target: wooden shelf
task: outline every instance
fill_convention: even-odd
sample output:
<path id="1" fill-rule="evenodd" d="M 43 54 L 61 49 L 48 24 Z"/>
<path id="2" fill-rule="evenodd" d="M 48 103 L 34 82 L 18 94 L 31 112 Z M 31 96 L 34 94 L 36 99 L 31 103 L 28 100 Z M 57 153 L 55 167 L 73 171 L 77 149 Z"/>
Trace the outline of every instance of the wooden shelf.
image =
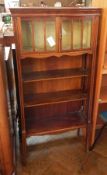
<path id="1" fill-rule="evenodd" d="M 76 77 L 74 78 L 79 77 L 84 77 L 88 76 L 88 70 L 78 69 L 67 69 L 63 70 L 56 70 L 48 71 L 36 72 L 32 72 L 24 74 L 23 75 L 23 79 L 24 83 L 39 81 L 44 80 L 59 79 L 71 78 Z"/>
<path id="2" fill-rule="evenodd" d="M 107 87 L 102 87 L 101 89 L 100 96 L 99 103 L 107 103 Z"/>
<path id="3" fill-rule="evenodd" d="M 80 90 L 69 90 L 67 91 L 63 91 L 57 92 L 47 93 L 33 94 L 29 94 L 25 96 L 25 102 L 24 106 L 27 107 L 38 106 L 48 104 L 53 104 L 57 103 L 66 102 L 73 101 L 86 100 L 86 93 L 82 93 L 82 91 Z"/>
<path id="4" fill-rule="evenodd" d="M 79 112 L 74 112 L 76 113 L 69 113 L 62 116 L 63 115 L 59 116 L 59 115 L 48 118 L 44 118 L 40 120 L 41 119 L 36 119 L 35 116 L 30 116 L 30 117 L 26 119 L 26 126 L 27 136 L 38 134 L 38 135 L 45 134 L 50 134 L 59 132 L 63 131 L 67 131 L 73 129 L 86 127 L 86 118 L 83 114 Z"/>

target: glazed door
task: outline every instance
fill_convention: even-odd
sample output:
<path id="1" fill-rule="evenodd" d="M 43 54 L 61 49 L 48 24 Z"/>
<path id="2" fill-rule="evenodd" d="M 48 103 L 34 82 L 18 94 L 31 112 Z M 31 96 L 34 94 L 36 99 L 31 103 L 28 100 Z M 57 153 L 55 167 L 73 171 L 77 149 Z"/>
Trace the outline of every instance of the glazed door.
<path id="1" fill-rule="evenodd" d="M 21 46 L 22 44 L 22 52 L 53 52 L 57 51 L 57 47 L 56 32 L 56 19 L 54 18 L 37 18 L 33 19 L 22 19 L 21 21 L 21 25 L 22 41 Z"/>
<path id="2" fill-rule="evenodd" d="M 87 49 L 91 47 L 91 40 L 92 24 L 92 19 L 90 18 L 91 19 L 81 18 L 63 18 L 61 24 L 61 50 L 64 51 L 78 50 L 83 49 L 81 50 L 86 49 Z"/>

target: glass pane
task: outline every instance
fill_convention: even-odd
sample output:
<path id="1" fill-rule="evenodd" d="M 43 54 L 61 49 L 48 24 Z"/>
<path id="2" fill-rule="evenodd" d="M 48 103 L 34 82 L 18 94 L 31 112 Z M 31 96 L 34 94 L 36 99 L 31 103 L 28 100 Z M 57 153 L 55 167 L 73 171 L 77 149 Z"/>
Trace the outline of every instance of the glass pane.
<path id="1" fill-rule="evenodd" d="M 80 49 L 82 47 L 81 44 L 82 39 L 81 36 L 82 38 L 81 32 L 82 34 L 82 24 L 80 20 L 74 20 L 73 23 L 73 49 Z"/>
<path id="2" fill-rule="evenodd" d="M 22 29 L 22 49 L 24 50 L 31 51 L 33 49 L 32 46 L 32 28 L 31 21 L 24 21 L 24 19 L 21 23 Z"/>
<path id="3" fill-rule="evenodd" d="M 56 41 L 55 28 L 55 21 L 46 21 L 46 47 L 47 51 L 52 51 L 56 49 Z"/>
<path id="4" fill-rule="evenodd" d="M 91 38 L 91 31 L 92 21 L 90 20 L 85 20 L 84 23 L 83 36 L 83 48 L 90 48 Z"/>
<path id="5" fill-rule="evenodd" d="M 72 40 L 71 42 L 72 34 L 72 29 L 71 31 L 72 27 L 72 21 L 70 20 L 64 20 L 62 23 L 62 50 L 71 50 L 71 46 Z"/>
<path id="6" fill-rule="evenodd" d="M 42 20 L 38 21 L 40 20 L 36 21 L 35 19 L 34 24 L 34 28 L 35 40 L 34 38 L 35 42 L 35 51 L 44 51 L 44 21 Z"/>

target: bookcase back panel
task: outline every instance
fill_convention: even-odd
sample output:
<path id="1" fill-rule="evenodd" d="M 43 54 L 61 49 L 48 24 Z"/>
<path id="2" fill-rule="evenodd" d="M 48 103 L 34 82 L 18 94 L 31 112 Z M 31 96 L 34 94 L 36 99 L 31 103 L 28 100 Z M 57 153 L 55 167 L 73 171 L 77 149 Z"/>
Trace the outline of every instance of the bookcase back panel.
<path id="1" fill-rule="evenodd" d="M 63 56 L 58 58 L 53 56 L 54 57 L 51 57 L 43 59 L 34 59 L 30 58 L 22 60 L 21 62 L 22 68 L 22 72 L 24 73 L 28 72 L 27 73 L 31 72 L 40 71 L 55 70 L 66 69 L 81 68 L 82 66 L 82 56 L 71 56 L 73 57 L 67 56 Z"/>
<path id="2" fill-rule="evenodd" d="M 35 83 L 34 81 L 34 83 L 24 84 L 24 94 L 30 94 L 41 93 L 56 92 L 61 91 L 72 90 L 76 90 L 81 89 L 81 85 L 82 81 L 80 78 L 71 79 L 73 78 L 69 79 L 68 77 L 68 79 L 56 80 L 44 81 L 40 81 Z"/>
<path id="3" fill-rule="evenodd" d="M 40 106 L 28 108 L 25 108 L 25 114 L 26 118 L 30 118 L 30 116 L 31 116 L 39 120 L 40 119 L 45 118 L 54 117 L 54 118 L 65 114 L 67 113 L 80 111 L 81 110 L 82 102 L 83 101 L 79 101 L 77 102 L 73 102 L 63 103 L 55 104 Z"/>

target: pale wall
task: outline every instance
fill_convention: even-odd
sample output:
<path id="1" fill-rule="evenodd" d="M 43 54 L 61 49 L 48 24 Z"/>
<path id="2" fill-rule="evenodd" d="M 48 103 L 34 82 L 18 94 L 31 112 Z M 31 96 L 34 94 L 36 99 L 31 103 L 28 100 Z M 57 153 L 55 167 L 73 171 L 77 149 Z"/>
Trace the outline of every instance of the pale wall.
<path id="1" fill-rule="evenodd" d="M 104 8 L 105 7 L 107 7 L 107 0 L 93 0 L 92 2 L 92 6 Z"/>
<path id="2" fill-rule="evenodd" d="M 30 5 L 31 4 L 29 3 L 33 3 L 31 5 L 37 6 L 41 5 L 40 4 L 41 0 L 19 0 L 21 1 L 21 5 L 24 4 Z M 43 1 L 47 3 L 48 6 L 53 6 L 56 1 L 57 0 L 43 0 Z M 63 6 L 68 6 L 71 2 L 73 0 L 59 0 L 61 1 Z"/>

